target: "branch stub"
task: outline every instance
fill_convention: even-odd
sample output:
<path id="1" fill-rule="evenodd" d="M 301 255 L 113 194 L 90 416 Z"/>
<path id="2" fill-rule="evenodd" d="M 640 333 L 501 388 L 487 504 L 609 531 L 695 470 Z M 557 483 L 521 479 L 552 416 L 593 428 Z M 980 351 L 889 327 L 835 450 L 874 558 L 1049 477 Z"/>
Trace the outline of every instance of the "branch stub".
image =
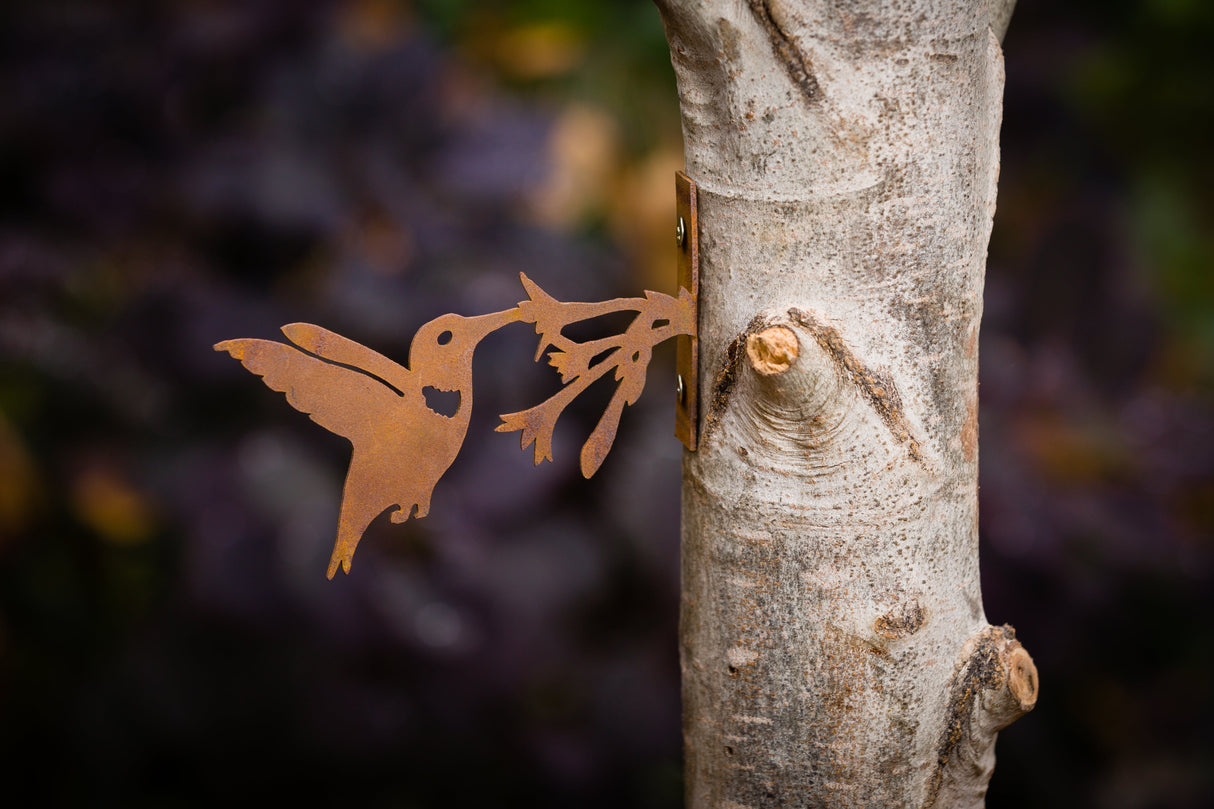
<path id="1" fill-rule="evenodd" d="M 746 345 L 746 352 L 751 365 L 755 372 L 763 376 L 771 376 L 783 373 L 789 369 L 799 356 L 799 344 L 796 334 L 787 326 L 773 326 L 747 336 Z"/>

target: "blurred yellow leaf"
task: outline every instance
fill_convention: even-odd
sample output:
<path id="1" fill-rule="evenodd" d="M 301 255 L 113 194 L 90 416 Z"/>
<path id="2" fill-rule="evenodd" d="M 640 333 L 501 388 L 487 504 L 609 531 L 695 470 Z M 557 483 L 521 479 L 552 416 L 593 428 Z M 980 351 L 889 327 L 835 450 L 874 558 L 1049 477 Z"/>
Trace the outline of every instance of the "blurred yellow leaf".
<path id="1" fill-rule="evenodd" d="M 683 156 L 679 145 L 670 145 L 656 149 L 638 163 L 628 167 L 615 187 L 615 192 L 610 202 L 610 222 L 612 230 L 619 242 L 627 247 L 637 272 L 637 280 L 644 288 L 669 294 L 675 293 L 675 173 L 683 167 Z"/>
<path id="2" fill-rule="evenodd" d="M 579 65 L 585 57 L 585 36 L 580 30 L 567 23 L 554 21 L 524 24 L 505 30 L 496 40 L 492 49 L 492 55 L 498 67 L 507 75 L 522 79 L 548 78 L 567 73 Z"/>
<path id="3" fill-rule="evenodd" d="M 1028 454 L 1040 474 L 1053 482 L 1081 484 L 1123 477 L 1129 467 L 1129 460 L 1124 447 L 1113 430 L 1101 429 L 1101 424 L 1083 425 L 1067 421 L 1057 413 L 1026 413 L 1018 422 L 1015 433 L 1017 442 Z"/>
<path id="4" fill-rule="evenodd" d="M 24 527 L 33 511 L 39 498 L 38 481 L 34 464 L 20 437 L 0 413 L 0 541 Z"/>
<path id="5" fill-rule="evenodd" d="M 605 111 L 582 104 L 572 104 L 563 110 L 556 122 L 549 140 L 549 177 L 532 199 L 533 212 L 544 225 L 565 228 L 572 227 L 604 209 L 608 192 L 616 176 L 620 160 L 619 136 L 616 120 Z"/>
<path id="6" fill-rule="evenodd" d="M 148 540 L 157 526 L 154 510 L 148 500 L 125 480 L 116 470 L 102 466 L 91 466 L 76 478 L 73 488 L 73 504 L 78 517 L 104 540 L 119 545 L 133 545 Z"/>

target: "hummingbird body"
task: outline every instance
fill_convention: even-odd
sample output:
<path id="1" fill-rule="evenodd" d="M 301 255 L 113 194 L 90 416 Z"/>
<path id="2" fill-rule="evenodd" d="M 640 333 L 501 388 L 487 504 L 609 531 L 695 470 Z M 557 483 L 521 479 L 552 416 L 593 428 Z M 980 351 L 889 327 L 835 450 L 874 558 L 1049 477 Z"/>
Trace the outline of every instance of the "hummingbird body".
<path id="1" fill-rule="evenodd" d="M 259 339 L 235 339 L 216 344 L 215 349 L 229 353 L 271 388 L 285 394 L 289 403 L 325 428 L 348 439 L 354 448 L 343 491 L 337 537 L 327 574 L 332 579 L 339 566 L 348 573 L 354 551 L 364 531 L 385 509 L 394 508 L 390 520 L 401 524 L 411 516 L 424 517 L 428 512 L 433 488 L 453 462 L 462 445 L 470 419 L 472 403 L 471 363 L 475 347 L 485 335 L 521 317 L 519 308 L 476 317 L 446 314 L 421 326 L 411 344 L 408 369 L 374 351 L 320 327 L 302 322 L 282 327 L 283 332 L 294 345 Z M 426 388 L 457 394 L 460 401 L 450 417 L 429 408 L 426 398 Z"/>

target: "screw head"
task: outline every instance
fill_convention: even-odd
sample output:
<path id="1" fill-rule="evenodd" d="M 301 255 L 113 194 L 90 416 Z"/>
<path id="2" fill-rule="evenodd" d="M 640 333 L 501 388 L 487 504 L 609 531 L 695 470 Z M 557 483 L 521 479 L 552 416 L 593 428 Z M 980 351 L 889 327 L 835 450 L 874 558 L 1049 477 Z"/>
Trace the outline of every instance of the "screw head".
<path id="1" fill-rule="evenodd" d="M 680 216 L 677 223 L 675 236 L 676 242 L 680 247 L 684 244 L 686 233 L 684 218 Z"/>
<path id="2" fill-rule="evenodd" d="M 676 375 L 676 395 L 678 403 L 682 403 L 685 397 L 686 389 L 684 380 L 681 374 Z"/>

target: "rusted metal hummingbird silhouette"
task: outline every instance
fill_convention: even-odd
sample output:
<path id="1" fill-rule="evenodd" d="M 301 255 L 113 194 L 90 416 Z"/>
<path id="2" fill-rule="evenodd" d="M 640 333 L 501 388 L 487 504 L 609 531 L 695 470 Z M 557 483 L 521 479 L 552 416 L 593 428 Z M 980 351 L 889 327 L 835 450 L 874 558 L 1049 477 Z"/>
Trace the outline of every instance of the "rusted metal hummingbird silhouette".
<path id="1" fill-rule="evenodd" d="M 472 407 L 472 359 L 477 344 L 490 333 L 512 322 L 533 323 L 540 338 L 537 361 L 551 348 L 548 358 L 564 384 L 560 391 L 536 407 L 503 416 L 498 431 L 521 431 L 522 449 L 534 444 L 534 463 L 552 459 L 552 434 L 560 413 L 582 391 L 614 369 L 617 389 L 581 452 L 581 470 L 588 479 L 599 469 L 613 442 L 624 406 L 638 401 L 654 346 L 668 338 L 696 333 L 693 293 L 683 288 L 678 297 L 647 291 L 644 296 L 593 303 L 563 303 L 551 297 L 524 275 L 520 277 L 529 298 L 508 310 L 474 317 L 446 314 L 424 324 L 412 338 L 407 369 L 374 351 L 319 326 L 299 322 L 281 328 L 293 345 L 263 339 L 236 339 L 218 343 L 213 348 L 229 353 L 273 389 L 286 394 L 287 402 L 330 431 L 349 439 L 354 449 L 342 496 L 337 537 L 327 574 L 331 580 L 339 567 L 348 573 L 354 552 L 369 523 L 390 507 L 395 524 L 428 514 L 432 490 L 454 461 L 465 438 Z M 619 311 L 638 312 L 624 333 L 582 343 L 564 336 L 561 329 L 572 323 Z M 426 391 L 431 388 L 460 396 L 453 415 L 438 413 L 427 404 Z"/>
<path id="2" fill-rule="evenodd" d="M 349 439 L 354 451 L 343 491 L 337 538 L 327 575 L 331 579 L 340 565 L 347 573 L 357 544 L 370 523 L 386 509 L 396 506 L 389 518 L 396 523 L 427 515 L 432 489 L 457 456 L 467 430 L 472 406 L 471 361 L 476 345 L 489 333 L 520 318 L 519 308 L 477 317 L 446 314 L 421 326 L 412 341 L 408 369 L 359 344 L 320 327 L 303 323 L 290 324 L 281 329 L 294 346 L 268 340 L 240 339 L 221 342 L 214 349 L 228 352 L 273 389 L 285 393 L 290 404 L 330 431 Z M 430 409 L 425 398 L 426 388 L 459 394 L 458 407 L 450 417 Z"/>

